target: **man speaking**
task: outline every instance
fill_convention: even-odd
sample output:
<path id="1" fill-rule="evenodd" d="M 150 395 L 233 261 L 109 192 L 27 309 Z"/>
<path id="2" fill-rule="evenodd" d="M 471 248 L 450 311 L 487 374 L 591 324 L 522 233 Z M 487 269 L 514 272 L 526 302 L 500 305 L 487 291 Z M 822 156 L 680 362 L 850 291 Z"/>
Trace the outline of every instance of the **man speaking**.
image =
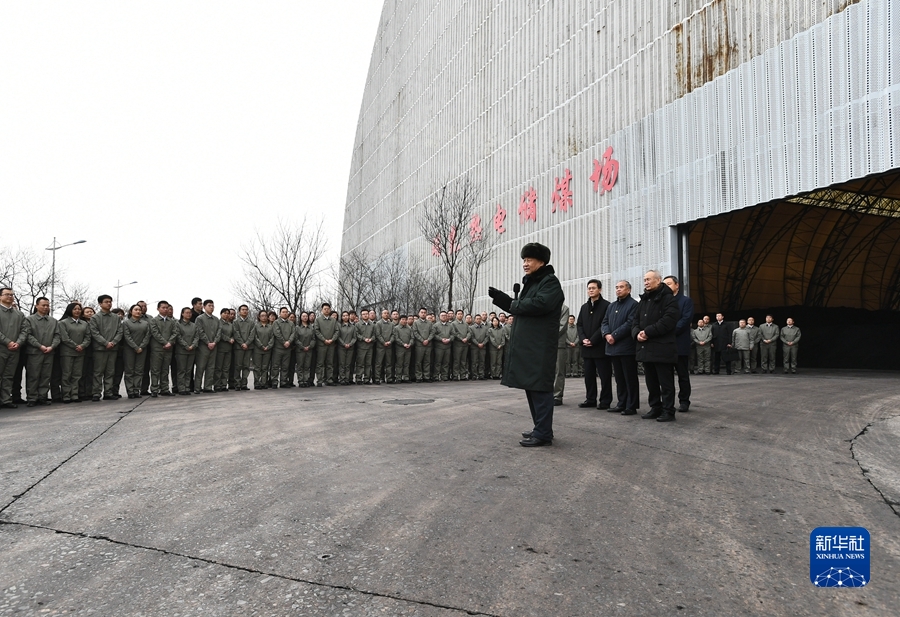
<path id="1" fill-rule="evenodd" d="M 549 262 L 551 253 L 549 248 L 538 243 L 528 243 L 521 250 L 524 274 L 522 293 L 514 298 L 490 286 L 489 295 L 495 305 L 515 317 L 507 346 L 506 365 L 501 383 L 506 386 L 525 390 L 534 425 L 533 431 L 522 433 L 521 445 L 527 448 L 552 445 L 553 393 L 557 355 L 556 349 L 561 309 L 565 299 L 561 286 Z"/>

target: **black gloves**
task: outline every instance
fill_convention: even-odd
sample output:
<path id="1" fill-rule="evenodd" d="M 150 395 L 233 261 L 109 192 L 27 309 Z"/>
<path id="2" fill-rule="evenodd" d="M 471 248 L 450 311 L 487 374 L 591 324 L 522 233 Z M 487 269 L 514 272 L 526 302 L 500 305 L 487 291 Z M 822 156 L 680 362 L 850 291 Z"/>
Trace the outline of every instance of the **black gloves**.
<path id="1" fill-rule="evenodd" d="M 493 287 L 489 287 L 488 294 L 492 299 L 494 305 L 505 311 L 509 311 L 513 299 L 505 293 Z"/>

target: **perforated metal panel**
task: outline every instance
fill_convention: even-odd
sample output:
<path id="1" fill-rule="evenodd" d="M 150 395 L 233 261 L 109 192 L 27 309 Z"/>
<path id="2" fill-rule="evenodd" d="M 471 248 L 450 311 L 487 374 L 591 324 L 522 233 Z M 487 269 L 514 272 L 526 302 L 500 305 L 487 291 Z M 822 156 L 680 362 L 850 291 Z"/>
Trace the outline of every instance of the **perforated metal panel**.
<path id="1" fill-rule="evenodd" d="M 508 285 L 519 276 L 518 249 L 526 241 L 548 243 L 566 292 L 581 295 L 586 279 L 599 276 L 606 285 L 623 276 L 637 282 L 645 268 L 673 268 L 670 227 L 897 167 L 900 154 L 900 64 L 895 40 L 900 32 L 900 3 L 883 0 L 783 0 L 771 4 L 729 0 L 673 2 L 513 0 L 386 0 L 361 109 L 347 195 L 342 253 L 363 247 L 373 256 L 401 247 L 428 266 L 439 267 L 416 225 L 417 210 L 443 182 L 467 175 L 481 187 L 480 213 L 490 234 L 497 203 L 507 210 L 506 230 L 495 258 L 487 266 L 481 280 Z M 593 163 L 611 145 L 620 164 L 619 183 L 606 196 L 595 193 L 590 179 Z M 567 168 L 572 172 L 573 207 L 567 212 L 550 212 L 555 181 Z M 532 186 L 538 193 L 538 221 L 521 224 L 517 213 L 520 196 Z"/>

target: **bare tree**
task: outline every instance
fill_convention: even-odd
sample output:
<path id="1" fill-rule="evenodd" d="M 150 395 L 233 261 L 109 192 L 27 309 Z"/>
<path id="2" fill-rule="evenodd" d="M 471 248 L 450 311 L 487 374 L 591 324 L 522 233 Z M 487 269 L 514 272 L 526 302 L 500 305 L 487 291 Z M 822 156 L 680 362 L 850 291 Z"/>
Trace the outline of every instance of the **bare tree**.
<path id="1" fill-rule="evenodd" d="M 497 243 L 498 234 L 485 234 L 480 230 L 480 218 L 478 218 L 479 224 L 471 229 L 470 240 L 463 249 L 463 259 L 459 267 L 460 277 L 460 286 L 465 293 L 466 309 L 469 313 L 473 310 L 474 300 L 477 294 L 480 270 L 493 256 Z"/>
<path id="2" fill-rule="evenodd" d="M 369 307 L 375 299 L 374 288 L 375 270 L 367 252 L 362 249 L 355 249 L 340 259 L 336 279 L 336 297 L 341 310 L 355 310 Z"/>
<path id="3" fill-rule="evenodd" d="M 80 281 L 68 281 L 63 278 L 60 281 L 59 271 L 57 271 L 57 285 L 56 302 L 59 308 L 64 309 L 69 303 L 76 302 L 81 303 L 83 306 L 94 305 L 99 294 L 93 292 L 88 284 Z"/>
<path id="4" fill-rule="evenodd" d="M 16 302 L 22 312 L 33 313 L 37 298 L 49 295 L 52 279 L 52 269 L 50 261 L 45 255 L 35 252 L 29 248 L 13 250 L 5 247 L 0 253 L 0 285 L 11 288 L 16 296 Z M 56 278 L 59 280 L 59 271 Z"/>
<path id="5" fill-rule="evenodd" d="M 272 235 L 265 237 L 257 231 L 256 237 L 243 247 L 244 278 L 234 285 L 235 294 L 256 306 L 258 310 L 273 308 L 275 304 L 287 306 L 291 312 L 296 312 L 301 308 L 316 285 L 316 280 L 322 273 L 324 254 L 327 247 L 327 240 L 320 222 L 313 224 L 306 217 L 298 224 L 290 224 L 280 219 Z"/>
<path id="6" fill-rule="evenodd" d="M 452 305 L 455 283 L 459 268 L 464 256 L 463 252 L 472 241 L 470 226 L 476 213 L 479 191 L 467 176 L 458 180 L 444 184 L 430 199 L 423 204 L 418 221 L 420 230 L 424 237 L 431 245 L 433 254 L 440 258 L 447 280 L 447 296 L 448 304 Z"/>

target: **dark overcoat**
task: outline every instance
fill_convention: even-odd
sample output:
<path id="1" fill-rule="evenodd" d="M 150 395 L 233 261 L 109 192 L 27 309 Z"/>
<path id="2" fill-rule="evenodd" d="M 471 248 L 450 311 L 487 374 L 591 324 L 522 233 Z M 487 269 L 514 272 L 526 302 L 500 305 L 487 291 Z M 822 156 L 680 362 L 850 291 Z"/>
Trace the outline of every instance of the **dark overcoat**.
<path id="1" fill-rule="evenodd" d="M 601 325 L 610 303 L 601 296 L 593 306 L 589 299 L 580 309 L 576 324 L 580 341 L 591 339 L 592 347 L 581 346 L 581 354 L 583 358 L 598 358 L 606 355 L 606 346 L 605 337 L 601 331 Z"/>
<path id="2" fill-rule="evenodd" d="M 636 341 L 636 359 L 640 362 L 677 363 L 677 352 L 675 331 L 680 313 L 677 300 L 669 287 L 661 283 L 656 289 L 643 293 L 633 320 L 632 335 L 636 339 L 639 332 L 644 331 L 649 340 L 643 342 Z"/>
<path id="3" fill-rule="evenodd" d="M 627 356 L 636 354 L 636 348 L 635 341 L 631 334 L 632 322 L 639 303 L 630 295 L 620 299 L 618 298 L 609 304 L 602 324 L 601 331 L 604 337 L 608 334 L 612 335 L 615 340 L 615 344 L 606 343 L 606 355 L 611 356 Z"/>
<path id="4" fill-rule="evenodd" d="M 559 337 L 559 321 L 564 300 L 564 293 L 551 265 L 547 264 L 523 279 L 523 288 L 519 298 L 513 301 L 508 312 L 515 317 L 507 346 L 506 363 L 501 384 L 510 387 L 543 392 L 553 392 L 556 373 L 557 353 L 557 341 Z"/>
<path id="5" fill-rule="evenodd" d="M 694 322 L 694 305 L 692 300 L 684 295 L 680 293 L 675 296 L 678 303 L 679 311 L 679 318 L 676 327 L 676 336 L 677 354 L 680 356 L 687 356 L 690 354 L 691 342 L 691 327 Z"/>

